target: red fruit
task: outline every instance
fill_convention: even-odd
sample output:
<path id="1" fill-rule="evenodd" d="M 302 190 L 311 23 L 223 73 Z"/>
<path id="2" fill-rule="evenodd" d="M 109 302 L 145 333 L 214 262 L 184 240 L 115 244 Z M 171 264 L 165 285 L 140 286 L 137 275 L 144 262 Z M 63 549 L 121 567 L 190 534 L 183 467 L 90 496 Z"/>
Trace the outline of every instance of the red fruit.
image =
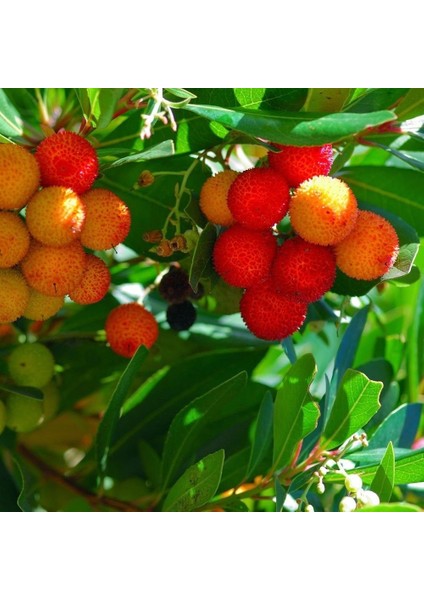
<path id="1" fill-rule="evenodd" d="M 95 149 L 86 139 L 75 133 L 68 131 L 62 131 L 46 138 L 38 145 L 35 155 L 41 171 L 41 183 L 44 187 L 49 186 L 61 186 L 72 189 L 75 193 L 80 194 L 90 189 L 98 174 L 99 166 L 97 155 Z"/>
<path id="2" fill-rule="evenodd" d="M 317 300 L 332 287 L 336 274 L 336 260 L 333 248 L 309 243 L 298 236 L 288 240 L 279 248 L 271 270 L 272 278 L 277 291 L 286 295 L 292 295 L 309 302 L 313 302 Z"/>
<path id="3" fill-rule="evenodd" d="M 281 220 L 286 214 L 288 210 L 290 197 L 288 184 L 282 176 L 271 168 L 254 168 L 239 174 L 231 186 L 228 193 L 228 206 L 235 220 L 243 225 L 252 229 L 268 229 Z"/>
<path id="4" fill-rule="evenodd" d="M 288 146 L 273 144 L 282 151 L 277 153 L 269 151 L 268 156 L 269 166 L 274 169 L 286 178 L 289 185 L 293 187 L 297 187 L 305 180 L 317 175 L 329 175 L 333 161 L 333 155 L 331 143 L 322 146 L 302 147 Z"/>
<path id="5" fill-rule="evenodd" d="M 158 325 L 153 315 L 146 309 L 142 306 L 134 302 L 135 303 L 123 304 L 113 309 L 109 314 L 105 324 L 106 338 L 112 350 L 116 353 L 127 358 L 131 358 L 142 344 L 149 348 L 157 341 L 159 331 Z"/>
<path id="6" fill-rule="evenodd" d="M 267 280 L 247 289 L 242 298 L 240 304 L 240 309 L 241 315 L 247 327 L 256 337 L 268 340 L 281 340 L 290 335 L 300 328 L 305 319 L 307 310 L 307 303 L 288 296 L 282 295 L 276 292 L 271 278 Z"/>
<path id="7" fill-rule="evenodd" d="M 236 287 L 248 287 L 263 280 L 268 276 L 277 248 L 276 240 L 270 230 L 264 231 L 257 231 L 246 228 L 239 224 L 235 224 L 223 233 L 216 241 L 213 252 L 213 260 L 215 269 L 225 282 Z"/>

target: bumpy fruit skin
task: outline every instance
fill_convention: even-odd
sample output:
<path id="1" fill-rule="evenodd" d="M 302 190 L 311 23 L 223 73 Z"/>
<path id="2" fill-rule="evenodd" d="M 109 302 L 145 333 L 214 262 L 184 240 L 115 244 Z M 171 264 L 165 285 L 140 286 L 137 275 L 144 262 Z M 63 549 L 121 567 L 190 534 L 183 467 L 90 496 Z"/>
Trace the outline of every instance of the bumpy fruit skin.
<path id="1" fill-rule="evenodd" d="M 350 235 L 335 247 L 337 265 L 341 271 L 350 277 L 361 280 L 372 280 L 382 276 L 393 266 L 399 251 L 399 242 L 397 234 L 392 225 L 381 216 L 370 211 L 360 210 L 356 224 Z"/>
<path id="2" fill-rule="evenodd" d="M 97 155 L 92 145 L 84 138 L 74 132 L 62 131 L 46 138 L 38 145 L 35 156 L 40 167 L 41 175 L 41 182 L 44 187 L 51 186 L 63 186 L 71 189 L 78 194 L 82 194 L 91 188 L 98 174 L 99 166 Z"/>
<path id="3" fill-rule="evenodd" d="M 43 188 L 30 199 L 26 209 L 26 224 L 32 236 L 41 243 L 50 246 L 64 246 L 79 238 L 85 219 L 85 207 L 78 195 L 69 188 L 57 186 Z"/>
<path id="4" fill-rule="evenodd" d="M 86 207 L 86 217 L 83 229 L 81 235 L 81 241 L 84 246 L 93 250 L 103 250 L 110 249 L 123 242 L 129 233 L 131 222 L 131 215 L 128 207 L 119 197 L 109 190 L 99 188 L 91 190 L 82 196 L 84 202 Z"/>
<path id="5" fill-rule="evenodd" d="M 0 209 L 13 210 L 18 210 L 24 207 L 29 199 L 37 190 L 40 184 L 40 172 L 38 164 L 34 156 L 25 149 L 19 146 L 12 144 L 0 144 Z"/>
<path id="6" fill-rule="evenodd" d="M 336 274 L 336 261 L 333 248 L 309 243 L 297 236 L 288 240 L 279 248 L 271 270 L 273 282 L 277 291 L 286 295 L 292 295 L 307 302 L 315 302 L 332 287 Z"/>
<path id="7" fill-rule="evenodd" d="M 29 285 L 41 293 L 46 295 L 59 297 L 67 295 L 78 285 L 82 278 L 84 272 L 86 256 L 79 240 L 65 246 L 57 247 L 45 246 L 37 242 L 33 241 L 25 258 L 21 264 L 21 268 L 24 276 Z"/>
<path id="8" fill-rule="evenodd" d="M 35 343 L 25 343 L 18 346 L 9 354 L 8 365 L 10 375 L 17 385 L 29 386 L 41 388 L 47 385 L 53 377 L 54 371 L 54 357 L 48 348 L 42 344 L 37 342 Z"/>
<path id="9" fill-rule="evenodd" d="M 6 423 L 7 413 L 5 404 L 1 401 L 0 402 L 0 435 L 1 435 L 6 426 Z"/>
<path id="10" fill-rule="evenodd" d="M 18 433 L 26 433 L 35 429 L 40 423 L 43 417 L 43 409 L 42 402 L 38 400 L 16 394 L 11 394 L 6 401 L 7 414 L 6 417 L 6 423 L 7 427 Z"/>
<path id="11" fill-rule="evenodd" d="M 246 228 L 239 224 L 235 224 L 220 235 L 215 244 L 213 252 L 213 261 L 215 269 L 225 282 L 233 286 L 245 288 L 264 280 L 269 274 L 272 262 L 277 250 L 277 243 L 271 231 L 258 231 Z"/>
<path id="12" fill-rule="evenodd" d="M 127 358 L 131 358 L 142 344 L 149 348 L 155 343 L 158 337 L 159 331 L 158 325 L 153 315 L 146 309 L 142 306 L 136 303 L 129 303 L 118 306 L 109 313 L 105 324 L 106 338 L 112 350 L 118 354 Z"/>
<path id="13" fill-rule="evenodd" d="M 159 283 L 158 290 L 161 296 L 169 303 L 179 303 L 184 301 L 193 291 L 189 283 L 189 277 L 186 271 L 180 267 L 171 266 L 168 272 L 162 278 Z"/>
<path id="14" fill-rule="evenodd" d="M 234 219 L 232 214 L 228 207 L 227 201 L 229 188 L 235 180 L 239 174 L 235 171 L 227 170 L 218 173 L 206 180 L 202 187 L 200 194 L 200 207 L 203 213 L 209 221 L 217 225 L 228 227 L 234 223 Z"/>
<path id="15" fill-rule="evenodd" d="M 333 161 L 333 155 L 332 146 L 328 144 L 322 146 L 302 147 L 287 146 L 276 144 L 274 145 L 281 151 L 277 153 L 269 151 L 268 156 L 269 166 L 283 175 L 291 187 L 297 187 L 304 181 L 314 176 L 329 174 Z"/>
<path id="16" fill-rule="evenodd" d="M 189 330 L 196 320 L 197 312 L 192 303 L 188 301 L 181 302 L 183 303 L 172 304 L 168 307 L 166 315 L 167 321 L 171 328 L 172 329 L 178 331 Z"/>
<path id="17" fill-rule="evenodd" d="M 249 288 L 245 292 L 240 303 L 240 309 L 241 315 L 247 327 L 256 337 L 267 340 L 281 340 L 292 334 L 301 327 L 305 319 L 307 310 L 307 303 L 289 296 L 278 294 L 275 289 L 271 278 L 267 280 Z"/>
<path id="18" fill-rule="evenodd" d="M 6 212 L 0 211 L 0 268 L 8 268 L 14 266 L 22 260 L 28 251 L 30 243 L 30 236 L 27 228 L 24 222 L 18 214 L 10 212 Z"/>
<path id="19" fill-rule="evenodd" d="M 21 273 L 13 269 L 2 269 L 0 272 L 0 323 L 12 323 L 23 315 L 29 299 L 30 291 L 28 286 L 24 278 Z"/>
<path id="20" fill-rule="evenodd" d="M 292 226 L 297 233 L 308 242 L 320 245 L 335 245 L 342 241 L 352 230 L 355 225 L 358 211 L 356 198 L 348 186 L 339 179 L 326 176 L 316 176 L 302 183 L 296 190 L 290 202 L 290 216 Z"/>
<path id="21" fill-rule="evenodd" d="M 34 289 L 30 288 L 29 300 L 24 312 L 23 316 L 28 319 L 36 321 L 45 321 L 57 313 L 62 307 L 64 303 L 64 296 L 55 297 L 42 294 Z"/>
<path id="22" fill-rule="evenodd" d="M 269 168 L 254 168 L 239 174 L 231 186 L 228 193 L 228 206 L 235 220 L 246 227 L 254 229 L 268 229 L 278 222 L 286 215 L 289 206 L 290 192 L 286 180 L 274 170 Z"/>
<path id="23" fill-rule="evenodd" d="M 85 269 L 82 278 L 77 286 L 69 294 L 70 298 L 75 302 L 82 305 L 92 304 L 101 301 L 108 291 L 111 280 L 111 276 L 109 270 L 103 260 L 93 255 L 87 255 L 86 260 Z"/>

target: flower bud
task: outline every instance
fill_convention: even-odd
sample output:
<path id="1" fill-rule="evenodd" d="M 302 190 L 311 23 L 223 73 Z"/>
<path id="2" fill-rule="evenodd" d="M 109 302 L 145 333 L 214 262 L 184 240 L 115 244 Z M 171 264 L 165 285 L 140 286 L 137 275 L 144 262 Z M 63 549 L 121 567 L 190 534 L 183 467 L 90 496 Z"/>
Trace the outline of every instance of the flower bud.
<path id="1" fill-rule="evenodd" d="M 323 482 L 321 481 L 320 480 L 317 484 L 316 489 L 317 493 L 322 495 L 325 491 L 325 486 Z"/>
<path id="2" fill-rule="evenodd" d="M 339 506 L 339 511 L 342 512 L 351 512 L 355 510 L 356 508 L 356 502 L 354 498 L 349 496 L 346 496 L 340 501 Z"/>
<path id="3" fill-rule="evenodd" d="M 365 490 L 367 491 L 362 490 L 358 496 L 358 503 L 362 507 L 372 507 L 380 505 L 380 499 L 378 495 L 374 492 L 370 490 Z"/>
<path id="4" fill-rule="evenodd" d="M 314 507 L 310 504 L 308 504 L 305 508 L 305 512 L 315 512 L 314 509 Z"/>
<path id="5" fill-rule="evenodd" d="M 362 489 L 362 485 L 363 483 L 361 477 L 357 475 L 353 474 L 352 475 L 348 475 L 345 479 L 344 484 L 348 492 L 355 493 Z"/>

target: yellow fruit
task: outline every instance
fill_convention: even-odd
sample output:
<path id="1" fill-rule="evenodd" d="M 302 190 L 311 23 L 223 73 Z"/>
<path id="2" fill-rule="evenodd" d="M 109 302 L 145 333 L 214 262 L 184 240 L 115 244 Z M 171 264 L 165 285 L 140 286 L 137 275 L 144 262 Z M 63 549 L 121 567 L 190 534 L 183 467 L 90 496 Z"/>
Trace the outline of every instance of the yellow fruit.
<path id="1" fill-rule="evenodd" d="M 30 294 L 28 303 L 23 315 L 25 318 L 36 321 L 43 321 L 48 319 L 57 313 L 62 307 L 64 303 L 64 297 L 62 296 L 54 297 L 56 296 L 48 296 L 39 292 L 32 288 L 30 288 Z"/>
<path id="2" fill-rule="evenodd" d="M 109 190 L 98 188 L 89 191 L 82 195 L 82 199 L 86 207 L 86 217 L 81 236 L 81 243 L 86 247 L 93 250 L 104 250 L 113 248 L 124 241 L 130 230 L 131 218 L 130 212 L 128 206 L 116 195 Z"/>
<path id="3" fill-rule="evenodd" d="M 35 194 L 30 200 L 26 209 L 26 220 L 27 226 L 32 236 L 41 243 L 50 246 L 61 246 L 66 245 L 79 238 L 85 219 L 85 207 L 78 195 L 70 189 L 64 187 L 54 186 L 44 188 Z"/>
<path id="4" fill-rule="evenodd" d="M 227 227 L 231 225 L 235 222 L 233 217 L 228 207 L 227 201 L 228 191 L 231 185 L 240 173 L 230 170 L 226 170 L 215 175 L 207 179 L 202 188 L 200 194 L 200 208 L 208 220 L 215 224 Z"/>
<path id="5" fill-rule="evenodd" d="M 356 225 L 348 237 L 335 247 L 336 257 L 336 263 L 340 270 L 350 277 L 361 280 L 372 280 L 383 276 L 395 262 L 399 249 L 399 242 L 397 234 L 392 225 L 381 216 L 370 211 L 361 210 L 358 214 Z"/>
<path id="6" fill-rule="evenodd" d="M 8 268 L 14 266 L 22 260 L 28 251 L 30 243 L 30 235 L 24 222 L 18 214 L 11 212 L 6 212 L 0 211 L 0 268 Z"/>
<path id="7" fill-rule="evenodd" d="M 28 302 L 30 293 L 29 288 L 22 274 L 13 269 L 0 269 L 0 323 L 10 323 L 16 320 L 23 315 Z"/>
<path id="8" fill-rule="evenodd" d="M 29 285 L 39 292 L 46 295 L 51 296 L 62 297 L 68 294 L 79 284 L 84 272 L 86 256 L 79 241 L 75 241 L 65 246 L 57 247 L 44 246 L 39 243 L 34 241 L 21 265 L 23 274 Z"/>
<path id="9" fill-rule="evenodd" d="M 11 352 L 8 361 L 9 372 L 11 377 L 17 385 L 37 387 L 41 388 L 47 385 L 53 377 L 54 371 L 54 357 L 48 348 L 42 344 L 37 342 L 35 343 L 25 343 L 18 346 Z"/>
<path id="10" fill-rule="evenodd" d="M 111 279 L 109 270 L 103 260 L 93 255 L 87 255 L 85 270 L 82 278 L 79 284 L 72 291 L 69 295 L 74 302 L 84 305 L 99 302 L 106 294 L 109 288 Z"/>
<path id="11" fill-rule="evenodd" d="M 6 426 L 18 433 L 25 433 L 31 431 L 36 428 L 43 418 L 43 409 L 42 402 L 38 400 L 16 394 L 12 394 L 7 398 L 6 405 Z"/>
<path id="12" fill-rule="evenodd" d="M 303 182 L 296 190 L 291 200 L 289 212 L 292 226 L 298 235 L 310 243 L 321 245 L 335 245 L 342 241 L 352 230 L 355 224 L 358 212 L 356 199 L 353 193 L 347 185 L 339 179 L 328 176 L 316 176 Z"/>
<path id="13" fill-rule="evenodd" d="M 40 173 L 37 161 L 27 150 L 19 146 L 12 144 L 0 144 L 0 209 L 4 209 L 11 210 L 20 209 L 28 202 L 30 198 L 37 190 L 40 184 Z"/>

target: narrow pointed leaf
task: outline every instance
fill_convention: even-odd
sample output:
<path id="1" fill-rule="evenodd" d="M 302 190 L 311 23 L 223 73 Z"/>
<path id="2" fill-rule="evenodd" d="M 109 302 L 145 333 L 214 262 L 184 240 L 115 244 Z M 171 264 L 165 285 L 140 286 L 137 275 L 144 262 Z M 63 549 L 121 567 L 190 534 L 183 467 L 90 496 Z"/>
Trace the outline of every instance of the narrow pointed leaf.
<path id="1" fill-rule="evenodd" d="M 316 373 L 316 364 L 312 354 L 307 354 L 302 357 L 288 370 L 278 391 L 274 406 L 274 433 L 273 470 L 278 470 L 288 465 L 293 457 L 300 441 L 315 429 L 319 416 L 319 406 L 313 401 L 308 389 Z"/>
<path id="2" fill-rule="evenodd" d="M 247 381 L 247 372 L 242 372 L 209 391 L 205 394 L 195 399 L 177 413 L 170 426 L 166 440 L 163 455 L 163 490 L 175 480 L 184 464 L 191 456 L 204 436 L 204 432 L 211 420 L 216 419 L 221 413 L 223 406 L 230 403 L 245 386 Z"/>
<path id="3" fill-rule="evenodd" d="M 256 426 L 246 478 L 249 479 L 255 474 L 255 469 L 258 467 L 265 456 L 271 444 L 272 440 L 273 410 L 273 399 L 271 393 L 267 392 L 261 404 L 258 414 Z"/>
<path id="4" fill-rule="evenodd" d="M 328 450 L 339 446 L 368 422 L 380 407 L 379 398 L 383 385 L 381 382 L 370 381 L 364 374 L 348 368 L 343 378 L 333 405 L 333 407 L 323 433 L 321 447 Z"/>
<path id="5" fill-rule="evenodd" d="M 393 112 L 384 110 L 371 113 L 339 113 L 329 114 L 300 112 L 296 113 L 263 111 L 259 110 L 253 111 L 246 109 L 239 111 L 213 106 L 189 104 L 185 109 L 198 115 L 233 129 L 278 143 L 294 145 L 318 145 L 340 141 L 360 132 L 369 127 L 377 126 L 397 118 Z"/>
<path id="6" fill-rule="evenodd" d="M 387 449 L 372 481 L 370 487 L 379 497 L 381 502 L 389 502 L 393 492 L 395 477 L 395 456 L 392 442 L 389 442 Z"/>
<path id="7" fill-rule="evenodd" d="M 110 445 L 119 420 L 122 406 L 127 397 L 134 379 L 135 375 L 139 372 L 141 365 L 149 353 L 143 345 L 137 351 L 127 366 L 118 382 L 98 429 L 95 446 L 96 446 L 97 465 L 99 474 L 105 474 Z"/>
<path id="8" fill-rule="evenodd" d="M 194 465 L 189 467 L 181 477 L 177 481 L 168 493 L 163 506 L 163 511 L 168 512 L 168 511 L 183 512 L 192 511 L 204 505 L 213 498 L 218 488 L 221 479 L 224 461 L 224 451 L 220 450 L 202 459 Z"/>

